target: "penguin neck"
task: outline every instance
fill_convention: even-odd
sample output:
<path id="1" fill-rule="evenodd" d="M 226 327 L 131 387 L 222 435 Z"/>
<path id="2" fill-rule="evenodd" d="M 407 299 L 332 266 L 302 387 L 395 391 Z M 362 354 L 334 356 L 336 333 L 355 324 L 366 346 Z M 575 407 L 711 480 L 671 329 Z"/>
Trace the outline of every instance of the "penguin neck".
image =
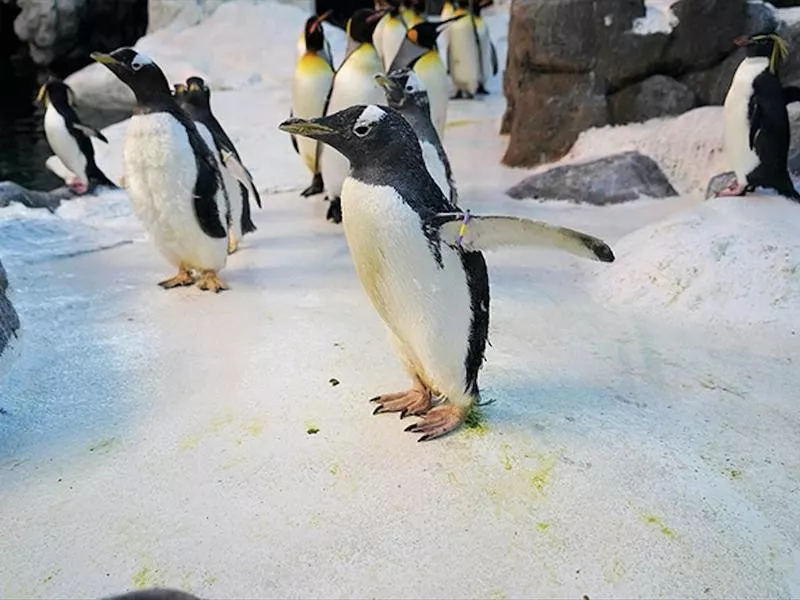
<path id="1" fill-rule="evenodd" d="M 159 112 L 180 113 L 184 112 L 173 97 L 168 94 L 157 94 L 159 95 L 147 96 L 143 98 L 138 95 L 136 96 L 137 102 L 132 114 L 139 115 L 145 115 Z"/>
<path id="2" fill-rule="evenodd" d="M 768 57 L 756 56 L 747 56 L 742 62 L 742 64 L 747 66 L 750 69 L 756 69 L 760 68 L 762 70 L 768 69 L 770 62 Z"/>
<path id="3" fill-rule="evenodd" d="M 422 133 L 427 134 L 428 137 L 433 126 L 431 121 L 429 105 L 421 106 L 409 101 L 407 104 L 398 110 L 409 122 L 417 134 Z"/>

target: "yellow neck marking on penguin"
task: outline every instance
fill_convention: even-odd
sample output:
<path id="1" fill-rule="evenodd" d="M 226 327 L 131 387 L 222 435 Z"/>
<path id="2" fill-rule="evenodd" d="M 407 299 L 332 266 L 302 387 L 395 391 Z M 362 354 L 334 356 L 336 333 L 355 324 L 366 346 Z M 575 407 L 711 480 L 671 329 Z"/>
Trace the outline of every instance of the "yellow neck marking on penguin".
<path id="1" fill-rule="evenodd" d="M 788 45 L 786 41 L 776 34 L 769 34 L 765 35 L 756 36 L 752 38 L 755 41 L 766 39 L 772 39 L 773 43 L 773 50 L 769 62 L 770 73 L 777 74 L 778 67 L 787 59 L 789 54 Z"/>
<path id="2" fill-rule="evenodd" d="M 410 29 L 407 34 L 408 39 L 414 43 L 416 44 L 418 39 L 418 33 L 415 29 Z"/>

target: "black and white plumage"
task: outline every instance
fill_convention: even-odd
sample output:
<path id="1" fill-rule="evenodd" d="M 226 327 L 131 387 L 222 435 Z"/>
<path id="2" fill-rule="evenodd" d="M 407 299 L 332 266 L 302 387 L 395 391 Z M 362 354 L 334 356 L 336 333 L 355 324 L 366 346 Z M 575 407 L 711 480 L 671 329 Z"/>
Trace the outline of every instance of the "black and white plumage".
<path id="1" fill-rule="evenodd" d="M 491 0 L 473 1 L 473 22 L 478 45 L 480 65 L 480 80 L 476 93 L 484 95 L 489 93 L 486 86 L 490 78 L 497 75 L 499 68 L 497 53 L 496 49 L 491 38 L 491 33 L 488 24 L 482 15 L 482 9 L 492 4 Z"/>
<path id="2" fill-rule="evenodd" d="M 83 193 L 96 186 L 116 187 L 97 166 L 91 136 L 105 143 L 109 142 L 102 133 L 82 123 L 74 108 L 74 94 L 71 88 L 61 80 L 51 78 L 42 85 L 36 99 L 46 105 L 44 124 L 45 135 L 53 152 L 74 177 L 67 181 L 73 190 L 79 193 Z"/>
<path id="3" fill-rule="evenodd" d="M 222 160 L 223 152 L 231 153 L 241 164 L 241 158 L 233 143 L 213 113 L 210 104 L 210 90 L 203 79 L 199 77 L 189 77 L 185 83 L 175 85 L 175 97 L 180 107 L 187 112 L 194 121 L 207 128 L 211 136 L 220 161 L 224 164 Z M 256 231 L 251 215 L 250 198 L 252 198 L 261 209 L 261 198 L 249 173 L 245 171 L 246 182 L 240 182 L 232 172 L 225 168 L 223 177 L 231 209 L 229 252 L 235 251 L 244 235 Z"/>
<path id="4" fill-rule="evenodd" d="M 747 55 L 737 69 L 724 103 L 725 137 L 725 154 L 736 175 L 736 182 L 730 187 L 720 192 L 720 196 L 742 195 L 759 187 L 770 188 L 795 201 L 800 201 L 800 197 L 790 178 L 787 166 L 788 153 L 790 144 L 790 128 L 786 104 L 799 96 L 790 87 L 785 91 L 777 74 L 777 66 L 786 55 L 785 42 L 773 33 L 737 39 L 736 44 L 747 48 Z"/>
<path id="5" fill-rule="evenodd" d="M 414 71 L 406 68 L 392 71 L 388 76 L 378 75 L 375 80 L 383 87 L 388 105 L 399 112 L 408 121 L 418 138 L 426 168 L 444 195 L 454 205 L 458 205 L 457 192 L 449 160 L 431 118 L 431 109 L 428 95 Z"/>
<path id="6" fill-rule="evenodd" d="M 449 240 L 451 216 L 464 214 L 446 198 L 427 171 L 416 136 L 404 117 L 389 107 L 359 105 L 322 118 L 308 120 L 290 119 L 279 126 L 284 132 L 311 137 L 335 148 L 349 159 L 351 169 L 342 189 L 343 230 L 359 277 L 373 305 L 386 324 L 400 356 L 415 384 L 410 391 L 383 395 L 372 399 L 379 404 L 375 412 L 401 412 L 401 416 L 418 415 L 424 418 L 406 430 L 422 434 L 421 441 L 438 437 L 457 428 L 480 397 L 477 375 L 483 362 L 488 333 L 490 289 L 485 259 L 476 244 L 481 236 L 470 238 L 471 249 Z M 513 236 L 506 243 L 561 246 L 562 235 L 550 227 L 543 238 L 541 228 L 498 226 L 494 216 L 480 226 L 486 239 L 496 246 L 498 242 L 489 230 Z M 437 396 L 443 401 L 434 407 L 431 396 Z"/>
<path id="7" fill-rule="evenodd" d="M 212 149 L 214 140 L 205 140 L 192 119 L 179 107 L 161 70 L 152 60 L 130 48 L 120 48 L 110 54 L 92 53 L 92 58 L 105 66 L 133 91 L 137 102 L 126 133 L 123 157 L 126 186 L 134 209 L 158 249 L 180 272 L 174 277 L 159 284 L 166 288 L 196 284 L 202 289 L 218 292 L 228 287 L 219 279 L 218 272 L 226 266 L 229 213 L 229 207 L 219 161 Z"/>

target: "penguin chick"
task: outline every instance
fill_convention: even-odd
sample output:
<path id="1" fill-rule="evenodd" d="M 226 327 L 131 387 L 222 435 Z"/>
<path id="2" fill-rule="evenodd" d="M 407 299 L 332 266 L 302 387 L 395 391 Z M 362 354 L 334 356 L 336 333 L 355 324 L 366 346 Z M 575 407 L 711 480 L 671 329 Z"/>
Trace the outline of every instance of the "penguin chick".
<path id="1" fill-rule="evenodd" d="M 746 38 L 738 38 L 735 43 L 746 48 L 746 56 L 735 73 L 724 103 L 725 141 L 725 154 L 736 175 L 736 181 L 728 188 L 720 192 L 717 196 L 740 196 L 759 187 L 770 188 L 795 201 L 800 201 L 800 197 L 789 176 L 787 161 L 790 142 L 790 130 L 786 102 L 792 98 L 785 94 L 777 73 L 778 66 L 788 53 L 785 42 L 775 34 L 761 34 Z"/>
<path id="2" fill-rule="evenodd" d="M 425 22 L 415 26 L 409 30 L 389 70 L 390 74 L 395 69 L 410 68 L 415 72 L 429 96 L 431 119 L 440 138 L 444 138 L 449 100 L 448 93 L 449 88 L 447 71 L 438 52 L 436 41 L 438 36 L 456 21 L 467 15 L 463 14 L 438 23 Z"/>
<path id="3" fill-rule="evenodd" d="M 409 69 L 399 69 L 391 72 L 388 76 L 376 75 L 375 79 L 383 89 L 389 106 L 400 113 L 409 123 L 418 138 L 426 168 L 444 195 L 453 205 L 457 205 L 457 194 L 448 157 L 431 120 L 429 97 L 415 73 Z"/>
<path id="4" fill-rule="evenodd" d="M 369 298 L 389 330 L 399 354 L 414 383 L 410 391 L 381 395 L 371 399 L 378 405 L 373 413 L 400 412 L 401 418 L 414 414 L 423 418 L 405 430 L 422 434 L 418 441 L 434 439 L 458 428 L 480 396 L 477 379 L 483 361 L 488 332 L 490 290 L 485 260 L 479 247 L 493 248 L 508 244 L 560 248 L 584 257 L 607 262 L 613 261 L 613 252 L 604 242 L 586 234 L 525 219 L 500 216 L 475 217 L 474 230 L 469 230 L 471 215 L 460 211 L 450 203 L 427 172 L 414 132 L 402 115 L 388 107 L 360 105 L 322 118 L 308 120 L 292 119 L 279 125 L 284 132 L 311 137 L 336 148 L 350 160 L 351 170 L 342 190 L 343 228 L 356 271 Z M 442 401 L 435 407 L 433 395 Z"/>
<path id="5" fill-rule="evenodd" d="M 69 187 L 78 194 L 83 194 L 96 185 L 112 187 L 116 187 L 99 168 L 95 161 L 94 149 L 90 137 L 94 137 L 105 143 L 109 142 L 102 133 L 86 125 L 82 124 L 74 108 L 74 93 L 70 87 L 62 81 L 52 78 L 41 86 L 37 96 L 37 101 L 45 104 L 44 128 L 46 137 L 53 152 L 74 177 L 67 180 Z"/>
<path id="6" fill-rule="evenodd" d="M 186 82 L 175 86 L 175 97 L 180 107 L 196 122 L 206 127 L 211 135 L 216 150 L 221 161 L 223 152 L 229 152 L 241 163 L 240 157 L 233 143 L 213 114 L 210 104 L 210 90 L 203 79 L 199 77 L 189 77 Z M 231 221 L 229 225 L 229 254 L 236 251 L 243 235 L 256 231 L 256 227 L 251 218 L 250 196 L 252 195 L 257 205 L 261 208 L 261 199 L 249 173 L 245 169 L 246 182 L 241 182 L 227 168 L 223 175 L 231 209 Z"/>
<path id="7" fill-rule="evenodd" d="M 217 292 L 228 289 L 217 274 L 226 266 L 229 213 L 228 202 L 220 167 L 213 152 L 190 117 L 178 105 L 160 68 L 149 58 L 128 47 L 122 47 L 109 54 L 94 52 L 91 57 L 106 67 L 134 92 L 136 103 L 126 134 L 123 156 L 126 187 L 136 214 L 143 223 L 158 250 L 179 270 L 177 276 L 159 283 L 164 289 L 195 284 L 201 289 Z"/>
<path id="8" fill-rule="evenodd" d="M 380 10 L 360 9 L 354 12 L 347 25 L 348 37 L 352 40 L 354 47 L 335 73 L 324 114 L 331 114 L 355 104 L 377 104 L 383 102 L 384 96 L 380 88 L 375 85 L 374 75 L 383 72 L 382 64 L 371 41 L 375 26 L 384 13 Z M 321 154 L 321 170 L 327 197 L 330 203 L 326 219 L 338 223 L 342 221 L 341 203 L 340 199 L 342 186 L 349 168 L 347 159 L 334 148 L 326 148 Z"/>
<path id="9" fill-rule="evenodd" d="M 318 17 L 311 17 L 306 22 L 304 30 L 304 45 L 306 50 L 297 63 L 293 77 L 291 116 L 302 118 L 315 118 L 323 115 L 326 103 L 330 94 L 335 71 L 322 53 L 326 43 L 321 21 L 328 16 L 331 10 Z M 312 175 L 312 183 L 301 192 L 301 196 L 306 197 L 324 192 L 324 185 L 320 164 L 322 145 L 307 138 L 296 139 L 293 135 L 291 139 L 296 152 L 300 155 Z"/>
<path id="10" fill-rule="evenodd" d="M 481 65 L 480 46 L 473 14 L 466 7 L 466 2 L 455 1 L 454 6 L 454 16 L 464 16 L 468 17 L 456 21 L 449 29 L 449 39 L 447 49 L 447 69 L 456 88 L 456 92 L 453 99 L 465 98 L 470 99 L 476 94 L 482 78 L 481 73 Z"/>

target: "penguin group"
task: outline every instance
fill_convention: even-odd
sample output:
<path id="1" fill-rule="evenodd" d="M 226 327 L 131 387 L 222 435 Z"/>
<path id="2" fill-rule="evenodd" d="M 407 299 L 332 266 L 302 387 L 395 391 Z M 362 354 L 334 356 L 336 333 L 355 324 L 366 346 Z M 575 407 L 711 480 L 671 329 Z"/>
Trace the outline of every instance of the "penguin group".
<path id="1" fill-rule="evenodd" d="M 357 8 L 346 22 L 347 50 L 338 66 L 334 66 L 329 43 L 325 36 L 323 24 L 330 11 L 308 18 L 298 41 L 298 57 L 292 83 L 292 103 L 290 117 L 309 119 L 333 114 L 350 106 L 380 104 L 386 101 L 377 76 L 388 76 L 405 69 L 415 74 L 411 83 L 427 93 L 427 109 L 438 139 L 431 147 L 440 146 L 445 134 L 448 104 L 451 99 L 474 98 L 476 94 L 487 94 L 487 82 L 498 73 L 497 59 L 489 28 L 481 14 L 482 9 L 492 4 L 492 0 L 458 0 L 446 2 L 440 15 L 424 15 L 424 1 L 377 0 L 373 8 Z M 304 140 L 292 135 L 292 145 L 310 172 L 312 182 L 300 193 L 304 197 L 324 193 L 328 204 L 326 219 L 335 223 L 342 223 L 341 199 L 342 185 L 349 169 L 347 159 L 337 150 L 310 139 Z M 440 49 L 438 41 L 447 32 L 447 50 Z"/>

